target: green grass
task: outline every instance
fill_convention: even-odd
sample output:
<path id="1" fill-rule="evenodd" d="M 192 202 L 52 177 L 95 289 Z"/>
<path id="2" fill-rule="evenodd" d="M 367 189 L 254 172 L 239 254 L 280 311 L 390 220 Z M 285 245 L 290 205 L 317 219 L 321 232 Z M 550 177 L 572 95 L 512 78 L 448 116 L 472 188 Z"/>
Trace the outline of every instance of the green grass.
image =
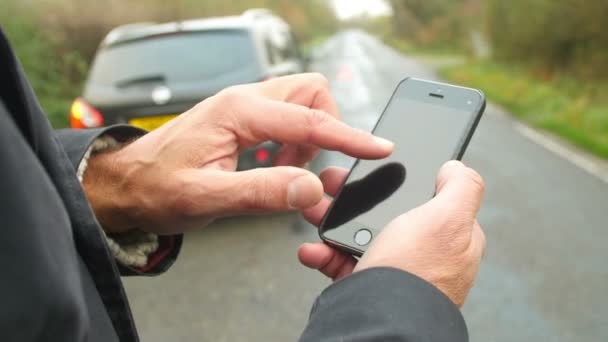
<path id="1" fill-rule="evenodd" d="M 608 96 L 604 96 L 608 91 L 608 82 L 590 82 L 579 81 L 564 75 L 545 80 L 534 76 L 525 68 L 509 67 L 500 64 L 488 62 L 470 62 L 461 65 L 447 67 L 440 70 L 441 76 L 452 82 L 465 85 L 483 90 L 488 99 L 503 106 L 517 117 L 535 126 L 554 133 L 602 158 L 608 159 Z"/>
<path id="2" fill-rule="evenodd" d="M 419 57 L 420 56 L 433 58 L 452 57 L 462 57 L 463 53 L 461 49 L 455 47 L 443 45 L 427 46 L 422 46 L 412 43 L 405 39 L 401 39 L 391 36 L 382 37 L 383 42 L 387 45 L 400 52 L 409 56 Z"/>

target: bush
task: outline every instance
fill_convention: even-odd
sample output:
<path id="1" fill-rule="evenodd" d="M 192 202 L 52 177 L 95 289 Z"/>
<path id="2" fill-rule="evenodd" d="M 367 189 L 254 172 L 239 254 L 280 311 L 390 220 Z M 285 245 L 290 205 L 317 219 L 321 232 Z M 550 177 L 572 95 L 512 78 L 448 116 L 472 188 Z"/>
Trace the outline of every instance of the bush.
<path id="1" fill-rule="evenodd" d="M 504 106 L 516 116 L 536 126 L 553 132 L 590 151 L 603 158 L 608 158 L 608 102 L 603 95 L 608 89 L 608 83 L 595 82 L 586 86 L 574 79 L 564 75 L 557 76 L 550 83 L 533 77 L 524 69 L 486 62 L 488 63 L 473 63 L 463 66 L 451 67 L 442 71 L 442 76 L 455 82 L 482 89 L 490 100 L 494 101 Z"/>
<path id="2" fill-rule="evenodd" d="M 579 1 L 575 0 L 538 0 L 534 1 L 524 0 L 487 0 L 487 13 L 486 18 L 489 36 L 492 42 L 496 58 L 503 61 L 516 62 L 522 61 L 531 64 L 548 78 L 556 71 L 567 71 L 581 78 L 590 79 L 608 78 L 608 31 L 604 28 L 608 11 L 608 1 L 600 0 Z"/>
<path id="3" fill-rule="evenodd" d="M 470 35 L 472 31 L 481 31 L 482 0 L 390 0 L 393 10 L 393 33 L 396 39 L 409 41 L 419 48 L 435 50 L 470 50 Z"/>

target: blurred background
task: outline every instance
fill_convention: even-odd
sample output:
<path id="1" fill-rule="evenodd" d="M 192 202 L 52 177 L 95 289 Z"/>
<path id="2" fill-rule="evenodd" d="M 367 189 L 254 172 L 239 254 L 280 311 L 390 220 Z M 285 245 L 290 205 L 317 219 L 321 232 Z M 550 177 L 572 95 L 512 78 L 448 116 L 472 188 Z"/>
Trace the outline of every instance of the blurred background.
<path id="1" fill-rule="evenodd" d="M 479 218 L 488 235 L 488 254 L 464 311 L 472 341 L 608 341 L 608 118 L 608 1 L 602 0 L 577 1 L 573 0 L 316 0 L 298 1 L 264 0 L 19 0 L 0 0 L 0 24 L 10 39 L 53 126 L 83 128 L 118 122 L 128 122 L 152 129 L 225 86 L 310 70 L 326 75 L 346 123 L 371 130 L 399 79 L 409 76 L 444 80 L 483 89 L 491 103 L 464 159 L 487 179 L 487 200 Z M 315 229 L 293 214 L 266 217 L 244 217 L 223 220 L 187 236 L 181 258 L 167 274 L 153 279 L 126 279 L 126 287 L 143 341 L 272 341 L 295 340 L 305 325 L 313 299 L 330 282 L 298 265 L 295 252 L 299 243 L 318 240 Z M 268 145 L 249 152 L 242 163 L 248 167 L 267 166 L 276 147 Z M 329 165 L 350 166 L 353 160 L 334 153 L 323 153 L 311 167 L 316 172 Z"/>

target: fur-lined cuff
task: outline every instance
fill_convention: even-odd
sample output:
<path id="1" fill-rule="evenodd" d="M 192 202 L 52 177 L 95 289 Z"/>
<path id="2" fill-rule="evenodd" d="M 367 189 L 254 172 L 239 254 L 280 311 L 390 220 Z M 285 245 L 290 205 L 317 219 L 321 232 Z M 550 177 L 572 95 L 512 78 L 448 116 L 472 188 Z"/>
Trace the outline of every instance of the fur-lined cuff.
<path id="1" fill-rule="evenodd" d="M 148 256 L 157 251 L 159 247 L 158 236 L 154 234 L 145 232 L 138 230 L 134 230 L 123 234 L 112 235 L 111 237 L 104 233 L 110 251 L 117 262 L 125 266 L 132 267 L 145 267 L 148 263 Z M 77 169 L 77 176 L 81 184 L 88 165 L 88 161 L 91 156 L 102 152 L 114 150 L 123 146 L 120 142 L 107 134 L 96 139 L 86 152 Z"/>

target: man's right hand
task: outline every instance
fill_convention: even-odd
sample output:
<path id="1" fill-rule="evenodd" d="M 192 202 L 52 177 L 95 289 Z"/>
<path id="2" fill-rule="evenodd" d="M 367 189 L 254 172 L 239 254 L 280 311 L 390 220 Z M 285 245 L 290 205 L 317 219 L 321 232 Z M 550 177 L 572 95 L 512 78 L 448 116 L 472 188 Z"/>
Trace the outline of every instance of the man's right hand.
<path id="1" fill-rule="evenodd" d="M 335 280 L 364 269 L 375 267 L 393 267 L 416 275 L 437 287 L 459 307 L 463 305 L 470 289 L 473 285 L 486 244 L 484 233 L 476 219 L 483 196 L 484 184 L 480 174 L 456 161 L 451 161 L 442 166 L 437 179 L 437 195 L 427 203 L 396 218 L 385 227 L 358 263 L 355 259 L 322 243 L 308 244 L 302 245 L 297 256 L 304 265 L 318 270 Z M 346 170 L 331 168 L 320 175 L 326 192 L 332 196 L 336 194 L 346 175 Z M 331 202 L 326 199 L 313 208 L 304 211 L 304 215 L 312 224 L 318 224 Z"/>

